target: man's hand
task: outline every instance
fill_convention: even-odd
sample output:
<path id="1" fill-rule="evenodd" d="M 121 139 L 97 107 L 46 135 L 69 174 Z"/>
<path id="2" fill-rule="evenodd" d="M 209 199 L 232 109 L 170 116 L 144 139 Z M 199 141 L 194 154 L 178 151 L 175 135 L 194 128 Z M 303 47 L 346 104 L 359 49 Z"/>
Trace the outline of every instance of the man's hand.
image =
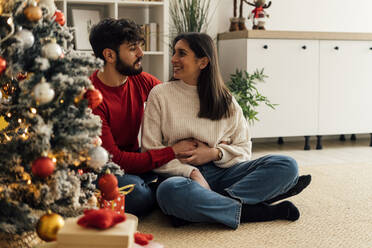
<path id="1" fill-rule="evenodd" d="M 193 150 L 189 151 L 182 152 L 180 153 L 178 158 L 182 163 L 186 163 L 190 164 L 195 165 L 195 166 L 204 164 L 217 159 L 219 150 L 215 148 L 211 148 L 205 144 L 197 140 L 193 140 L 197 143 L 197 148 Z"/>
<path id="2" fill-rule="evenodd" d="M 191 172 L 190 177 L 190 178 L 198 183 L 203 187 L 209 190 L 211 190 L 211 189 L 208 183 L 205 179 L 203 175 L 201 174 L 199 170 L 195 169 Z"/>
<path id="3" fill-rule="evenodd" d="M 181 156 L 180 154 L 184 152 L 188 152 L 193 150 L 197 147 L 198 143 L 191 139 L 185 139 L 187 140 L 182 140 L 173 145 L 172 148 L 175 154 L 176 158 L 182 157 Z"/>

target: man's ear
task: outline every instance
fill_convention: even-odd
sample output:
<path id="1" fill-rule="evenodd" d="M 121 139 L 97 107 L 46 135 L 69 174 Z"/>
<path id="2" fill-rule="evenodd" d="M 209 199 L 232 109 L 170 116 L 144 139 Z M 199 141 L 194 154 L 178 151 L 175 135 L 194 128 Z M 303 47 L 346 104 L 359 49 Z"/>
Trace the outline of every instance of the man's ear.
<path id="1" fill-rule="evenodd" d="M 116 52 L 113 50 L 109 48 L 105 48 L 102 53 L 104 58 L 107 63 L 115 63 L 116 61 Z"/>
<path id="2" fill-rule="evenodd" d="M 209 59 L 206 57 L 204 57 L 200 59 L 200 63 L 199 67 L 201 70 L 205 68 L 209 63 Z"/>

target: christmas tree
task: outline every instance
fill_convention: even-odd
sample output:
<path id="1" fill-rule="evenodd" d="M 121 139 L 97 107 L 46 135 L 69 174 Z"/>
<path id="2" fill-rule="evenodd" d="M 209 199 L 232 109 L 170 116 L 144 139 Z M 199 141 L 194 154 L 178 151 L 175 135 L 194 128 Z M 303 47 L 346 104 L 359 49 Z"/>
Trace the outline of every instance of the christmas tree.
<path id="1" fill-rule="evenodd" d="M 88 77 L 93 68 L 101 67 L 101 62 L 89 55 L 85 56 L 78 55 L 73 49 L 73 32 L 66 26 L 63 13 L 57 10 L 53 0 L 0 0 L 0 114 L 8 124 L 0 133 L 0 236 L 7 237 L 38 231 L 39 236 L 45 240 L 49 240 L 48 233 L 38 230 L 44 228 L 54 228 L 60 217 L 78 216 L 85 207 L 95 205 L 94 191 L 97 175 L 108 168 L 115 174 L 121 174 L 118 166 L 110 162 L 107 152 L 100 146 L 101 123 L 99 117 L 92 114 L 92 109 L 102 101 L 102 96 L 92 85 Z M 54 213 L 55 221 L 51 224 L 42 223 L 48 209 Z"/>

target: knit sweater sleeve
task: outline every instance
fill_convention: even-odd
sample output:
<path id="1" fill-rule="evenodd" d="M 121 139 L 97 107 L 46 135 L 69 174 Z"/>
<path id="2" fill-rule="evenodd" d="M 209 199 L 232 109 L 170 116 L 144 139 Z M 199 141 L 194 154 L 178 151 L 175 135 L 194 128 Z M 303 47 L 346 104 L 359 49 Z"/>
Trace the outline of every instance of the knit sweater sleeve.
<path id="1" fill-rule="evenodd" d="M 167 146 L 163 145 L 162 125 L 162 111 L 167 111 L 167 107 L 163 101 L 161 101 L 161 97 L 166 97 L 166 94 L 158 93 L 157 85 L 150 93 L 144 113 L 144 116 L 142 126 L 142 133 L 141 148 L 143 152 L 153 149 L 161 149 Z M 190 177 L 191 171 L 197 168 L 187 164 L 182 164 L 178 159 L 174 159 L 166 164 L 158 168 L 154 169 L 155 172 L 168 177 L 171 176 L 179 176 Z"/>
<path id="2" fill-rule="evenodd" d="M 168 147 L 162 147 L 162 149 L 155 150 L 151 150 L 144 153 L 128 152 L 120 150 L 115 141 L 111 132 L 111 129 L 106 119 L 105 112 L 103 106 L 99 106 L 92 112 L 95 114 L 100 116 L 102 123 L 102 133 L 101 137 L 102 141 L 102 145 L 109 153 L 113 155 L 112 160 L 116 163 L 127 173 L 134 173 L 138 174 L 147 172 L 164 164 L 175 158 L 174 157 L 174 153 L 172 148 Z"/>
<path id="3" fill-rule="evenodd" d="M 247 122 L 244 116 L 241 108 L 238 104 L 234 98 L 233 102 L 235 109 L 235 113 L 233 119 L 233 123 L 228 131 L 231 135 L 230 136 L 230 144 L 219 144 L 217 147 L 221 149 L 223 156 L 221 160 L 214 162 L 216 166 L 223 168 L 227 168 L 234 165 L 236 160 L 243 161 L 247 161 L 251 159 L 252 154 L 251 149 L 252 145 L 251 138 L 249 131 L 249 127 Z"/>

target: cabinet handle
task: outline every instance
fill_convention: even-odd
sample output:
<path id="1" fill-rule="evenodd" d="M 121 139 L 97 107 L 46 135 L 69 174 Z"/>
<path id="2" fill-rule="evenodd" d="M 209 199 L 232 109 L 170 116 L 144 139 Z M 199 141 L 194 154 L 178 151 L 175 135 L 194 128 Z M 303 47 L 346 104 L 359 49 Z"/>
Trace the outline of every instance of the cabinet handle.
<path id="1" fill-rule="evenodd" d="M 339 50 L 339 47 L 337 46 L 334 47 L 335 50 Z"/>
<path id="2" fill-rule="evenodd" d="M 264 45 L 263 47 L 264 49 L 268 49 L 268 45 Z"/>
<path id="3" fill-rule="evenodd" d="M 303 48 L 301 49 L 306 50 L 307 48 L 307 46 L 305 45 L 301 47 Z"/>
<path id="4" fill-rule="evenodd" d="M 372 50 L 372 47 L 368 48 L 371 50 Z"/>

